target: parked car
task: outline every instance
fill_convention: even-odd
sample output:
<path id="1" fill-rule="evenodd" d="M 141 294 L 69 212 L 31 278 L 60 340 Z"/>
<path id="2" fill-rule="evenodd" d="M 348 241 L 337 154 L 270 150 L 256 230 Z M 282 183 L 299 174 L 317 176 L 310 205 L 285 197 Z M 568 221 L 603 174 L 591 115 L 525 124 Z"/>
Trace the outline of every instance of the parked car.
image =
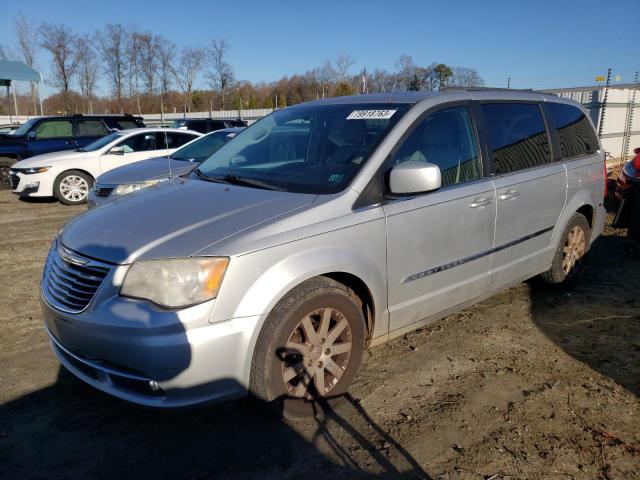
<path id="1" fill-rule="evenodd" d="M 163 181 L 190 173 L 198 164 L 206 159 L 244 128 L 229 128 L 216 131 L 194 140 L 180 148 L 170 155 L 137 162 L 117 168 L 106 173 L 97 178 L 94 186 L 89 192 L 87 203 L 89 209 L 102 205 L 124 195 L 156 184 Z"/>
<path id="2" fill-rule="evenodd" d="M 172 128 L 179 128 L 193 130 L 202 133 L 207 133 L 218 130 L 237 127 L 246 127 L 247 123 L 241 119 L 226 119 L 224 120 L 207 118 L 209 119 L 178 119 L 173 121 L 171 125 Z"/>
<path id="3" fill-rule="evenodd" d="M 116 129 L 121 130 L 146 127 L 141 117 L 136 117 L 129 115 L 74 115 L 72 116 L 56 116 L 32 118 L 13 131 L 0 134 L 0 186 L 9 185 L 9 171 L 11 166 L 18 161 L 45 153 L 77 149 L 86 146 Z"/>
<path id="4" fill-rule="evenodd" d="M 636 243 L 636 246 L 640 246 L 640 169 L 635 168 L 633 160 L 625 163 L 617 179 L 616 189 L 615 194 L 619 202 L 619 206 L 613 221 L 614 228 L 628 228 L 628 237 Z M 636 149 L 636 159 L 640 154 L 640 149 Z"/>
<path id="5" fill-rule="evenodd" d="M 46 331 L 61 363 L 83 381 L 117 397 L 148 406 L 175 407 L 234 398 L 250 393 L 268 402 L 282 403 L 286 415 L 305 414 L 344 394 L 357 373 L 364 349 L 382 343 L 535 275 L 555 285 L 574 279 L 588 250 L 604 228 L 604 159 L 590 119 L 581 105 L 549 94 L 469 89 L 457 91 L 340 97 L 284 108 L 256 122 L 214 153 L 189 176 L 131 194 L 127 200 L 82 214 L 58 233 L 46 261 L 41 287 Z"/>
<path id="6" fill-rule="evenodd" d="M 114 132 L 97 140 L 83 148 L 70 151 L 57 152 L 40 155 L 15 163 L 10 170 L 11 185 L 14 193 L 27 197 L 56 197 L 61 203 L 69 205 L 85 203 L 89 192 L 97 176 L 118 167 L 149 158 L 172 154 L 177 148 L 202 135 L 197 132 L 173 129 L 153 128 L 141 128 Z"/>

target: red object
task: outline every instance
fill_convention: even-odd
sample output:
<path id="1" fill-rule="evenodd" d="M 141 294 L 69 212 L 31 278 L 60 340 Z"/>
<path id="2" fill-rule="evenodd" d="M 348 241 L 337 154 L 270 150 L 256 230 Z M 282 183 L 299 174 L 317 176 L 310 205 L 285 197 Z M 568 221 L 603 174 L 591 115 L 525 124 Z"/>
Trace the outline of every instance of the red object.
<path id="1" fill-rule="evenodd" d="M 636 172 L 640 171 L 640 153 L 636 154 L 632 161 L 633 167 L 636 171 Z"/>

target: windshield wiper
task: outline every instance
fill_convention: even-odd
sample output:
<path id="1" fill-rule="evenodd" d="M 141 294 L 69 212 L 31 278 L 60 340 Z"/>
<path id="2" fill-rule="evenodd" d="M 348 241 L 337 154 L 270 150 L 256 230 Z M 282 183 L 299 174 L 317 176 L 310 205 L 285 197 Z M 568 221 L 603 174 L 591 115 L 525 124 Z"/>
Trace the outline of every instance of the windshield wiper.
<path id="1" fill-rule="evenodd" d="M 202 173 L 199 168 L 196 168 L 196 173 L 199 177 L 212 182 L 225 183 L 234 185 L 245 186 L 276 191 L 286 191 L 285 189 L 256 179 L 229 174 L 221 176 L 208 176 Z"/>

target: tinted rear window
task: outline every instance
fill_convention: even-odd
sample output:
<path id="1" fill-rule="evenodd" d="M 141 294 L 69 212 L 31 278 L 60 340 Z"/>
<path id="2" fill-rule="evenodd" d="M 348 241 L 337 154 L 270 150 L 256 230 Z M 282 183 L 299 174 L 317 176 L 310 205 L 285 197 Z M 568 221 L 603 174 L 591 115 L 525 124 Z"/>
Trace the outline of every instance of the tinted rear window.
<path id="1" fill-rule="evenodd" d="M 495 166 L 494 170 L 497 175 L 539 166 L 551 162 L 549 141 L 539 104 L 513 103 L 496 103 L 494 104 L 482 104 L 482 109 L 490 134 L 491 147 L 494 153 Z"/>
<path id="2" fill-rule="evenodd" d="M 598 145 L 597 137 L 588 119 L 580 109 L 571 105 L 556 103 L 548 103 L 547 107 L 550 112 L 558 134 L 558 138 L 562 158 L 566 159 L 594 153 L 599 148 Z"/>

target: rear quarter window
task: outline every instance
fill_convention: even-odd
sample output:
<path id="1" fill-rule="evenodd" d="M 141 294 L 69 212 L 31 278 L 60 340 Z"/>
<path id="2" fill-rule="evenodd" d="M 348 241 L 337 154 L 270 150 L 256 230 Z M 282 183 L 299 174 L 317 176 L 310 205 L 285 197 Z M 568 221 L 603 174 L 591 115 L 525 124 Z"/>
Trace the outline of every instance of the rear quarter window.
<path id="1" fill-rule="evenodd" d="M 543 165 L 551 162 L 551 154 L 548 136 L 539 104 L 519 103 L 486 103 L 481 106 L 489 130 L 491 147 L 494 154 L 494 173 L 499 175 Z"/>
<path id="2" fill-rule="evenodd" d="M 589 121 L 584 113 L 578 108 L 572 105 L 556 103 L 548 103 L 546 106 L 552 117 L 557 133 L 560 146 L 560 151 L 562 159 L 568 159 L 594 153 L 599 148 L 597 137 Z"/>

